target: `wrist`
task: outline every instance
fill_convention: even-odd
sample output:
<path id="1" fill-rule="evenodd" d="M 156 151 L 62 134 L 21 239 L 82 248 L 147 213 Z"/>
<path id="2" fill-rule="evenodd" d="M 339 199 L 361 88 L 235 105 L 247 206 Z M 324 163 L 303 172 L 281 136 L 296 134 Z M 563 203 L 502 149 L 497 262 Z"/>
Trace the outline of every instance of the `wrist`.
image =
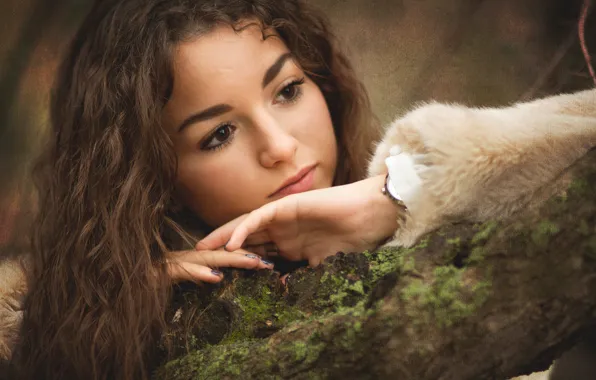
<path id="1" fill-rule="evenodd" d="M 369 202 L 369 209 L 374 220 L 375 234 L 375 242 L 378 244 L 393 236 L 399 226 L 398 220 L 403 217 L 405 211 L 404 207 L 398 205 L 388 194 L 384 194 L 382 190 L 385 187 L 386 175 L 382 175 L 374 176 L 369 179 L 370 186 L 368 190 L 370 195 Z"/>

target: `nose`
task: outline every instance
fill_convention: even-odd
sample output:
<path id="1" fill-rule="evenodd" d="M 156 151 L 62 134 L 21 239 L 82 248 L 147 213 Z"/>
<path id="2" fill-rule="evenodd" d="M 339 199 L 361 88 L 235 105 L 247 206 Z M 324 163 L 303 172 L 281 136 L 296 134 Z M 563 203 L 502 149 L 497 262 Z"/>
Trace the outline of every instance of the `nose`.
<path id="1" fill-rule="evenodd" d="M 259 148 L 260 146 L 259 157 L 260 163 L 265 167 L 273 167 L 281 163 L 293 161 L 298 147 L 298 142 L 287 127 L 283 125 L 280 121 L 270 115 L 264 115 L 261 116 L 257 122 L 257 128 L 260 132 L 258 137 L 260 141 Z"/>

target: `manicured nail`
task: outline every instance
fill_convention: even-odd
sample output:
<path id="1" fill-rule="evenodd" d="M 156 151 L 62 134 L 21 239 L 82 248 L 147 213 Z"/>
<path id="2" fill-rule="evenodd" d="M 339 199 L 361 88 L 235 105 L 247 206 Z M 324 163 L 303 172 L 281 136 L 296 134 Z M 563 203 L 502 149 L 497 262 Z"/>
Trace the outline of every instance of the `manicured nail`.
<path id="1" fill-rule="evenodd" d="M 266 265 L 273 265 L 273 263 L 267 260 L 263 259 L 260 260 Z"/>
<path id="2" fill-rule="evenodd" d="M 217 270 L 213 269 L 211 272 L 213 275 L 218 276 L 222 276 L 223 274 L 223 273 Z"/>
<path id="3" fill-rule="evenodd" d="M 245 254 L 246 257 L 253 259 L 259 259 L 260 257 L 254 254 Z"/>

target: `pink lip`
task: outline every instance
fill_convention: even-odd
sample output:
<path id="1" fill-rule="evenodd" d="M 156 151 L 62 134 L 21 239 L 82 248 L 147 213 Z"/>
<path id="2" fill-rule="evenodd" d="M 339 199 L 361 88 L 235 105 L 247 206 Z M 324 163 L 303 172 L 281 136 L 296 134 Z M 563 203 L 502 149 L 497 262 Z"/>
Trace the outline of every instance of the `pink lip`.
<path id="1" fill-rule="evenodd" d="M 311 190 L 314 182 L 314 176 L 316 165 L 311 165 L 301 170 L 295 175 L 286 180 L 280 187 L 280 188 L 268 197 L 280 196 L 284 196 L 288 195 L 307 191 Z"/>

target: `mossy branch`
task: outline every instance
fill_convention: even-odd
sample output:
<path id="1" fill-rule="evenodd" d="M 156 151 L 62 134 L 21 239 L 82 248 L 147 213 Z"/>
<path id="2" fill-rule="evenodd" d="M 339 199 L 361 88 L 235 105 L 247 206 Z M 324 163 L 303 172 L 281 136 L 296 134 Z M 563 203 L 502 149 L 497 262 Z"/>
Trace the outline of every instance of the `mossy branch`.
<path id="1" fill-rule="evenodd" d="M 303 268 L 293 274 L 286 289 L 280 285 L 277 273 L 234 271 L 229 273 L 230 281 L 212 289 L 185 292 L 174 310 L 175 329 L 170 336 L 177 345 L 179 358 L 168 362 L 156 372 L 155 379 L 323 379 L 343 378 L 358 379 L 503 379 L 547 367 L 552 359 L 570 345 L 581 332 L 590 327 L 596 311 L 596 152 L 592 152 L 571 168 L 576 179 L 567 191 L 554 197 L 538 208 L 526 211 L 508 220 L 474 225 L 454 225 L 432 233 L 413 249 L 393 248 L 365 254 L 339 254 L 315 269 Z"/>

